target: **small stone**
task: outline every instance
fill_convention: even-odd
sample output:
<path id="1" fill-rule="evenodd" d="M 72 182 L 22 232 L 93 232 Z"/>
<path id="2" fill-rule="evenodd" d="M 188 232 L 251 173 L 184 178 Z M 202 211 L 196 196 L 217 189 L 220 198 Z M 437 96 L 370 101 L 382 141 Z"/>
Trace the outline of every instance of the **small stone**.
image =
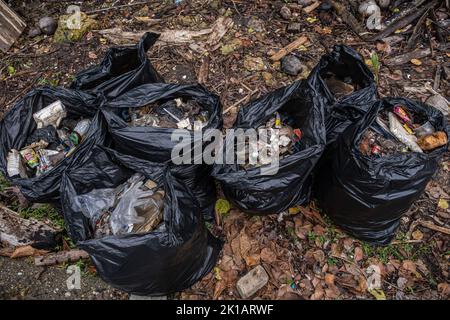
<path id="1" fill-rule="evenodd" d="M 312 4 L 313 0 L 298 0 L 298 4 L 301 6 L 307 6 L 311 4 Z"/>
<path id="2" fill-rule="evenodd" d="M 442 95 L 438 94 L 431 96 L 426 100 L 426 104 L 427 104 L 437 109 L 443 113 L 446 117 L 449 113 L 449 107 L 446 100 Z"/>
<path id="3" fill-rule="evenodd" d="M 264 30 L 264 23 L 262 20 L 252 16 L 248 21 L 247 23 L 247 27 L 250 29 L 251 29 L 256 32 L 263 32 Z"/>
<path id="4" fill-rule="evenodd" d="M 71 293 L 69 292 L 65 292 L 64 296 L 65 294 L 65 297 L 71 297 Z"/>
<path id="5" fill-rule="evenodd" d="M 32 38 L 37 36 L 41 34 L 41 31 L 39 27 L 34 27 L 30 29 L 28 33 L 28 36 Z"/>
<path id="6" fill-rule="evenodd" d="M 327 1 L 324 2 L 323 1 L 319 7 L 318 6 L 318 11 L 328 11 L 332 9 L 332 5 Z"/>
<path id="7" fill-rule="evenodd" d="M 54 18 L 50 17 L 44 17 L 39 20 L 38 25 L 42 32 L 47 35 L 53 35 L 55 32 L 57 27 L 57 23 Z"/>
<path id="8" fill-rule="evenodd" d="M 303 69 L 303 65 L 299 59 L 295 56 L 293 55 L 289 55 L 284 57 L 281 59 L 281 70 L 285 73 L 295 76 L 299 74 L 302 70 Z"/>
<path id="9" fill-rule="evenodd" d="M 291 15 L 291 11 L 287 6 L 283 6 L 280 10 L 280 15 L 281 15 L 283 19 L 288 20 L 290 19 Z"/>
<path id="10" fill-rule="evenodd" d="M 238 280 L 237 285 L 237 289 L 242 298 L 246 299 L 250 297 L 266 285 L 269 279 L 268 275 L 264 268 L 260 265 L 258 265 L 244 276 Z"/>
<path id="11" fill-rule="evenodd" d="M 290 22 L 287 28 L 287 32 L 294 33 L 298 33 L 301 29 L 301 24 L 296 22 L 292 22 L 291 24 Z"/>
<path id="12" fill-rule="evenodd" d="M 271 73 L 267 72 L 263 72 L 262 75 L 263 78 L 267 86 L 268 85 L 272 85 L 273 83 L 273 77 Z"/>

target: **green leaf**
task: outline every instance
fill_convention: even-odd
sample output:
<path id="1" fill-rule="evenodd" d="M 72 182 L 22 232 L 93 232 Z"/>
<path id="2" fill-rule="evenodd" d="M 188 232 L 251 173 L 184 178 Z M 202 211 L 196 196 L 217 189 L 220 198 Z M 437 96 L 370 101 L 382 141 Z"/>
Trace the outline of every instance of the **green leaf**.
<path id="1" fill-rule="evenodd" d="M 380 68 L 380 65 L 378 56 L 376 52 L 377 51 L 372 51 L 371 56 L 371 61 L 375 76 L 375 79 L 378 84 L 378 76 Z"/>
<path id="2" fill-rule="evenodd" d="M 376 300 L 386 300 L 386 297 L 384 291 L 380 289 L 368 289 L 369 293 L 373 295 L 374 296 Z"/>
<path id="3" fill-rule="evenodd" d="M 218 214 L 223 215 L 225 215 L 230 211 L 231 207 L 230 203 L 227 200 L 223 199 L 218 199 L 216 202 L 215 206 L 215 210 Z"/>
<path id="4" fill-rule="evenodd" d="M 13 67 L 15 66 L 9 65 L 7 69 L 10 76 L 13 76 L 16 72 L 15 68 Z"/>
<path id="5" fill-rule="evenodd" d="M 445 210 L 449 208 L 449 206 L 448 202 L 444 199 L 441 198 L 438 203 L 438 207 Z"/>

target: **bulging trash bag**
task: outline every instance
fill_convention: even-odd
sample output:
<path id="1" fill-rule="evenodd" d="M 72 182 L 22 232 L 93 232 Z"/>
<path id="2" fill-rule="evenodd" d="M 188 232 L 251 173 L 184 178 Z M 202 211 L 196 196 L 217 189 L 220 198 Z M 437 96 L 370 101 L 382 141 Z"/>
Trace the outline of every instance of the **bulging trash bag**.
<path id="1" fill-rule="evenodd" d="M 200 279 L 214 267 L 221 248 L 221 242 L 211 235 L 204 224 L 200 211 L 199 205 L 189 187 L 179 179 L 174 178 L 167 165 L 154 163 L 119 153 L 106 147 L 96 146 L 93 150 L 91 156 L 71 164 L 64 174 L 61 186 L 61 201 L 65 220 L 69 234 L 78 246 L 89 253 L 101 277 L 113 286 L 130 293 L 145 295 L 161 295 L 186 289 Z M 144 233 L 132 233 L 117 235 L 110 235 L 95 238 L 89 220 L 81 210 L 77 198 L 94 190 L 116 188 L 138 173 L 164 189 L 164 204 L 163 221 L 155 230 Z"/>
<path id="2" fill-rule="evenodd" d="M 202 128 L 203 132 L 212 129 L 221 129 L 223 124 L 221 103 L 218 96 L 211 93 L 201 85 L 184 85 L 157 83 L 138 86 L 117 98 L 108 102 L 102 107 L 102 111 L 107 119 L 109 130 L 113 144 L 115 150 L 154 162 L 162 163 L 167 162 L 171 164 L 172 150 L 180 141 L 171 139 L 176 129 L 156 126 L 134 126 L 131 122 L 130 113 L 149 105 L 149 112 L 156 105 L 163 105 L 176 99 L 186 99 L 197 103 L 208 112 L 209 118 Z M 210 214 L 215 202 L 216 197 L 214 180 L 210 177 L 211 167 L 204 164 L 192 161 L 192 164 L 185 164 L 174 167 L 173 175 L 182 179 L 188 184 L 200 203 L 205 215 Z M 189 140 L 194 144 L 194 134 L 190 132 Z"/>
<path id="3" fill-rule="evenodd" d="M 111 99 L 120 95 L 135 87 L 145 83 L 165 82 L 156 71 L 148 59 L 146 53 L 157 40 L 160 34 L 146 32 L 138 44 L 134 46 L 112 47 L 106 53 L 102 62 L 98 65 L 78 73 L 71 85 L 71 88 L 90 92 L 103 94 L 107 99 Z"/>
<path id="4" fill-rule="evenodd" d="M 231 164 L 214 164 L 213 177 L 219 181 L 226 197 L 236 206 L 246 212 L 256 214 L 268 214 L 281 212 L 295 205 L 306 203 L 309 199 L 312 180 L 311 172 L 321 156 L 325 146 L 324 111 L 314 90 L 313 84 L 309 82 L 303 82 L 297 81 L 251 102 L 240 109 L 233 129 L 255 129 L 268 122 L 277 112 L 292 122 L 292 127 L 301 129 L 301 137 L 300 142 L 303 146 L 301 150 L 297 150 L 279 160 L 278 171 L 274 174 L 266 174 L 261 171 L 271 165 L 265 165 L 258 167 L 246 168 L 237 163 Z"/>
<path id="5" fill-rule="evenodd" d="M 320 206 L 329 217 L 340 227 L 356 238 L 378 245 L 386 245 L 393 239 L 401 217 L 419 197 L 438 168 L 440 158 L 447 148 L 448 144 L 428 152 L 421 153 L 409 151 L 379 156 L 371 156 L 363 153 L 359 148 L 362 137 L 369 128 L 385 136 L 388 131 L 382 128 L 377 120 L 377 116 L 384 110 L 391 110 L 394 106 L 399 105 L 409 112 L 414 112 L 424 122 L 429 121 L 436 131 L 445 131 L 448 137 L 450 132 L 445 119 L 441 112 L 427 105 L 402 98 L 387 98 L 371 104 L 367 114 L 357 122 L 346 129 L 342 135 L 335 141 L 333 148 L 334 152 L 329 166 L 323 168 L 317 178 L 316 191 Z M 394 146 L 401 144 L 395 140 Z M 379 153 L 378 149 L 372 152 Z"/>
<path id="6" fill-rule="evenodd" d="M 85 153 L 89 151 L 91 146 L 96 143 L 100 144 L 104 142 L 106 130 L 102 125 L 97 113 L 100 102 L 99 97 L 84 92 L 57 87 L 43 87 L 31 91 L 22 98 L 8 111 L 0 122 L 0 172 L 14 184 L 18 186 L 25 197 L 32 202 L 52 202 L 59 199 L 59 189 L 62 173 L 72 159 L 79 153 Z M 43 139 L 51 145 L 58 145 L 62 141 L 56 134 L 56 129 L 51 125 L 39 130 L 32 115 L 59 100 L 63 104 L 67 115 L 63 121 L 71 121 L 75 123 L 81 119 L 90 119 L 88 130 L 80 144 L 75 148 L 75 152 L 62 158 L 55 166 L 39 175 L 27 177 L 18 175 L 8 176 L 8 155 L 12 149 L 20 150 L 31 143 Z M 22 164 L 25 160 L 17 158 Z"/>
<path id="7" fill-rule="evenodd" d="M 327 138 L 327 144 L 331 144 L 345 129 L 349 125 L 361 118 L 368 110 L 369 104 L 377 99 L 377 91 L 373 73 L 369 69 L 360 55 L 353 49 L 344 45 L 336 45 L 330 53 L 324 55 L 312 71 L 308 77 L 308 82 L 312 85 L 325 109 Z"/>

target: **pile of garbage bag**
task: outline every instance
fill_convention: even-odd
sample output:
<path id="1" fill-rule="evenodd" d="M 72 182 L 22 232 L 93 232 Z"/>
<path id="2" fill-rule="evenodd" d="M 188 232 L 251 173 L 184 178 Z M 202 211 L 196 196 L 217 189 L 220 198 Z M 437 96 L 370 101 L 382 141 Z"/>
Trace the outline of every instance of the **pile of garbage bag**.
<path id="1" fill-rule="evenodd" d="M 281 213 L 296 205 L 307 204 L 313 195 L 326 214 L 340 227 L 355 237 L 374 244 L 385 245 L 394 237 L 401 216 L 420 195 L 437 169 L 441 155 L 447 150 L 450 130 L 443 114 L 435 108 L 403 98 L 387 98 L 379 100 L 373 75 L 357 52 L 340 44 L 323 57 L 307 79 L 280 88 L 243 106 L 239 111 L 233 132 L 250 130 L 266 137 L 268 142 L 237 141 L 227 134 L 216 154 L 226 155 L 228 146 L 237 161 L 206 164 L 196 151 L 199 145 L 202 150 L 213 142 L 207 138 L 211 131 L 223 129 L 222 106 L 218 97 L 199 84 L 186 85 L 166 84 L 147 59 L 146 52 L 158 39 L 158 34 L 146 33 L 136 46 L 111 48 L 99 65 L 77 74 L 70 89 L 45 87 L 31 90 L 0 120 L 0 172 L 19 188 L 26 198 L 33 202 L 60 202 L 69 234 L 76 244 L 90 254 L 100 276 L 115 287 L 131 293 L 160 295 L 188 288 L 210 271 L 217 262 L 222 243 L 209 232 L 205 222 L 215 219 L 216 181 L 229 201 L 244 212 L 255 214 Z M 180 141 L 189 161 L 175 162 Z"/>

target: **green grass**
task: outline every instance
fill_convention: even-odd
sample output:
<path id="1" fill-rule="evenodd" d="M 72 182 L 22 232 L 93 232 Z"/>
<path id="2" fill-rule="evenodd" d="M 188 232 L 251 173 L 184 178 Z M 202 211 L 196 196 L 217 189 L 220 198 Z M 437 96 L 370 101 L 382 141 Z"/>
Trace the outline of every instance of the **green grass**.
<path id="1" fill-rule="evenodd" d="M 10 187 L 10 184 L 2 174 L 0 174 L 0 192 L 3 192 L 6 188 Z"/>
<path id="2" fill-rule="evenodd" d="M 290 238 L 291 237 L 292 239 L 296 239 L 295 229 L 294 227 L 290 227 L 290 226 L 286 228 L 286 230 Z"/>
<path id="3" fill-rule="evenodd" d="M 317 237 L 317 236 L 313 231 L 309 231 L 307 235 L 309 241 L 311 242 L 315 242 L 315 241 Z"/>
<path id="4" fill-rule="evenodd" d="M 328 265 L 332 266 L 337 264 L 338 263 L 338 259 L 337 259 L 333 257 L 329 257 L 327 260 Z"/>
<path id="5" fill-rule="evenodd" d="M 396 236 L 397 244 L 390 244 L 386 246 L 382 247 L 373 246 L 369 244 L 365 243 L 361 243 L 361 245 L 365 255 L 368 257 L 374 257 L 380 260 L 381 262 L 386 263 L 391 259 L 396 259 L 401 261 L 405 260 L 409 260 L 416 261 L 425 255 L 430 253 L 432 244 L 428 243 L 413 244 L 411 243 L 402 243 L 402 241 L 406 241 L 407 239 L 406 235 L 400 231 Z"/>
<path id="6" fill-rule="evenodd" d="M 26 219 L 33 218 L 38 220 L 42 220 L 47 219 L 56 227 L 61 230 L 65 228 L 64 221 L 63 217 L 49 204 L 44 204 L 35 208 L 30 207 L 25 209 L 20 209 L 18 212 L 21 217 Z"/>

